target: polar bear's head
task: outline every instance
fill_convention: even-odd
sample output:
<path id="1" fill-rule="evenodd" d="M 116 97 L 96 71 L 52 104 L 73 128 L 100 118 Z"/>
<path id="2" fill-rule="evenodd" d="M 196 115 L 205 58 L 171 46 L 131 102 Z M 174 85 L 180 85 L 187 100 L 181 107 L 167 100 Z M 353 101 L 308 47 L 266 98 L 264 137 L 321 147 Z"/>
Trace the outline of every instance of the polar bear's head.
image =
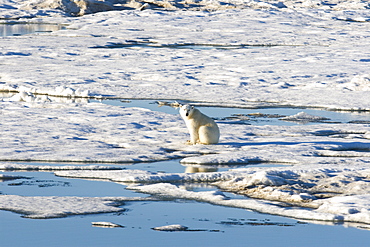
<path id="1" fill-rule="evenodd" d="M 194 112 L 194 107 L 189 105 L 182 105 L 180 108 L 180 114 L 183 118 L 187 118 L 192 115 L 193 110 Z"/>

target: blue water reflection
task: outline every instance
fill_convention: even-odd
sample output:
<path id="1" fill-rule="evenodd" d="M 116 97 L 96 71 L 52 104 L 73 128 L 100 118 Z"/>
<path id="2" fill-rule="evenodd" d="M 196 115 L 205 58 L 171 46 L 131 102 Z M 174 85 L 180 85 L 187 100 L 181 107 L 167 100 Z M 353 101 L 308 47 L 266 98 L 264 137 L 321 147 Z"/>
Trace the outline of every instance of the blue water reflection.
<path id="1" fill-rule="evenodd" d="M 24 23 L 12 22 L 10 23 L 4 23 L 0 24 L 0 36 L 4 37 L 7 36 L 18 36 L 23 35 L 40 32 L 50 32 L 57 31 L 64 28 L 63 27 L 62 25 L 55 24 L 35 23 Z"/>

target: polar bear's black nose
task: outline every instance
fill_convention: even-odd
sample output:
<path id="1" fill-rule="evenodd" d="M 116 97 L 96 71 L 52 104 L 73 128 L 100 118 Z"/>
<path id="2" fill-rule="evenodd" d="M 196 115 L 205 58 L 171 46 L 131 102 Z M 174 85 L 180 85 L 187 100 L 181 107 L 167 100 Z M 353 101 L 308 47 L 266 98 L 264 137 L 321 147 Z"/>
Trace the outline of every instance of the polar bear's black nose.
<path id="1" fill-rule="evenodd" d="M 186 116 L 189 116 L 189 112 L 186 112 Z"/>

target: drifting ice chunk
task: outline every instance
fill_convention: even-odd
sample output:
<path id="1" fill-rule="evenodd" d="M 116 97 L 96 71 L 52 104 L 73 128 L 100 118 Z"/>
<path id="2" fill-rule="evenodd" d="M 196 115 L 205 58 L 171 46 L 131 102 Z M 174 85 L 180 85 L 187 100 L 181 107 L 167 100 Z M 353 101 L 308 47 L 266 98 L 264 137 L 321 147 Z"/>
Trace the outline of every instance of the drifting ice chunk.
<path id="1" fill-rule="evenodd" d="M 185 231 L 189 228 L 188 227 L 177 224 L 172 224 L 174 225 L 170 225 L 158 227 L 151 228 L 154 230 L 161 231 Z"/>
<path id="2" fill-rule="evenodd" d="M 92 222 L 92 226 L 95 227 L 110 228 L 124 227 L 121 225 L 109 222 Z"/>

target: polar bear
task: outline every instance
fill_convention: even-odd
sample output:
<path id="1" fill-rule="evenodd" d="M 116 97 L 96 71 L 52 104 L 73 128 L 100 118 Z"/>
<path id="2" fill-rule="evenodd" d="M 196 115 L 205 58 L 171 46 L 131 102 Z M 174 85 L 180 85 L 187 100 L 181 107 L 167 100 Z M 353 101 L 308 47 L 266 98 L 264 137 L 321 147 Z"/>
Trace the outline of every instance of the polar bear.
<path id="1" fill-rule="evenodd" d="M 214 120 L 203 114 L 197 109 L 192 106 L 188 105 L 181 105 L 179 111 L 182 118 L 183 118 L 190 133 L 191 140 L 186 143 L 191 144 L 214 144 L 218 143 L 220 134 L 219 129 L 217 125 Z"/>

